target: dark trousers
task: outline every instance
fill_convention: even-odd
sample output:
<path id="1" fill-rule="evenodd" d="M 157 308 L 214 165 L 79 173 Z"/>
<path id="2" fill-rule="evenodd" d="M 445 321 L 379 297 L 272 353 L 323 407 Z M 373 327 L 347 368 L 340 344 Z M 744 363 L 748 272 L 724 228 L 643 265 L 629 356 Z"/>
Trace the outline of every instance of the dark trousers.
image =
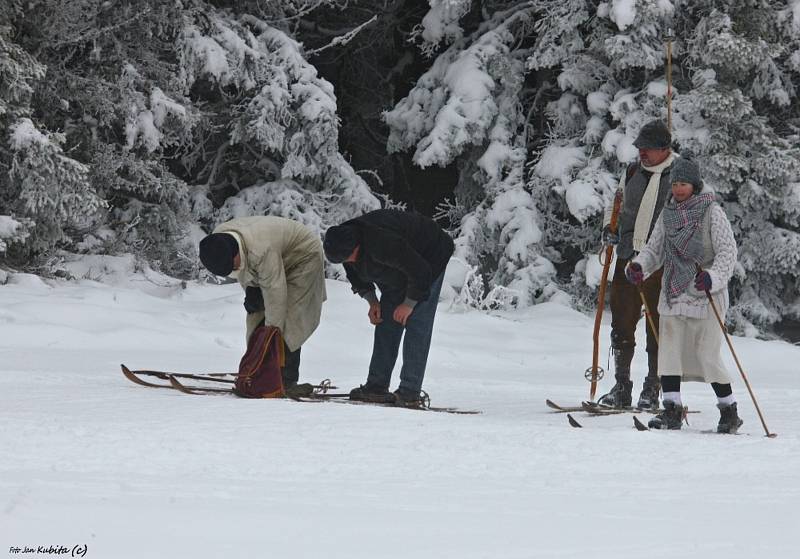
<path id="1" fill-rule="evenodd" d="M 375 326 L 373 351 L 369 369 L 368 383 L 380 387 L 389 388 L 392 372 L 398 356 L 401 338 L 403 342 L 403 363 L 400 375 L 400 388 L 412 392 L 419 392 L 422 386 L 429 352 L 436 310 L 443 281 L 444 272 L 432 283 L 428 299 L 417 304 L 408 319 L 405 327 L 391 318 L 395 309 L 401 302 L 396 297 L 386 296 L 382 293 L 381 300 L 381 316 L 383 321 Z"/>
<path id="2" fill-rule="evenodd" d="M 611 344 L 614 349 L 632 349 L 636 346 L 635 337 L 635 331 L 642 314 L 642 302 L 637 287 L 627 280 L 624 270 L 629 261 L 625 259 L 618 259 L 616 265 L 610 291 L 610 303 L 612 318 Z M 660 292 L 663 269 L 659 269 L 644 281 L 640 287 L 649 308 L 654 323 L 657 329 L 660 321 L 657 308 Z M 646 324 L 647 336 L 646 350 L 653 358 L 657 360 L 658 348 L 657 341 L 649 324 Z"/>

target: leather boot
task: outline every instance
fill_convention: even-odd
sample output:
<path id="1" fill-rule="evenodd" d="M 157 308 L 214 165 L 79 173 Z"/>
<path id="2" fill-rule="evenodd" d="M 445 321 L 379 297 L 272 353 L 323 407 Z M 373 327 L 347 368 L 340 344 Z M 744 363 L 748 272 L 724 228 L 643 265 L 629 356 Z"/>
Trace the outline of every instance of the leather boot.
<path id="1" fill-rule="evenodd" d="M 648 426 L 652 429 L 680 430 L 685 419 L 686 415 L 686 408 L 671 401 L 664 401 L 664 410 L 648 422 Z"/>
<path id="2" fill-rule="evenodd" d="M 718 404 L 717 406 L 720 411 L 720 418 L 717 429 L 717 433 L 730 434 L 735 434 L 742 425 L 743 421 L 738 415 L 737 403 L 735 402 L 729 405 Z"/>
<path id="3" fill-rule="evenodd" d="M 630 367 L 634 353 L 633 347 L 625 347 L 627 348 L 614 349 L 615 375 L 616 383 L 608 393 L 602 396 L 598 401 L 599 404 L 618 408 L 631 406 L 632 400 L 632 385 Z"/>
<path id="4" fill-rule="evenodd" d="M 658 375 L 657 356 L 657 352 L 648 352 L 648 375 L 644 380 L 643 387 L 637 405 L 641 409 L 654 410 L 658 409 L 660 388 L 660 380 Z"/>

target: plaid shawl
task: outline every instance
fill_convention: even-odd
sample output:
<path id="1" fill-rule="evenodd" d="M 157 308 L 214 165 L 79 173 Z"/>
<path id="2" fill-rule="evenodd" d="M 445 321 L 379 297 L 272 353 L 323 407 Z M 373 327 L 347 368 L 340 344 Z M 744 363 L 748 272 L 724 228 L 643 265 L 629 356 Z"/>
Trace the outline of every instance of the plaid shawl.
<path id="1" fill-rule="evenodd" d="M 703 242 L 701 228 L 705 212 L 715 199 L 713 193 L 704 193 L 698 195 L 694 195 L 682 202 L 676 202 L 672 197 L 662 210 L 663 221 L 665 232 L 664 270 L 664 284 L 666 288 L 666 302 L 671 306 L 671 301 L 687 290 L 696 274 L 696 264 L 702 261 L 704 254 Z"/>

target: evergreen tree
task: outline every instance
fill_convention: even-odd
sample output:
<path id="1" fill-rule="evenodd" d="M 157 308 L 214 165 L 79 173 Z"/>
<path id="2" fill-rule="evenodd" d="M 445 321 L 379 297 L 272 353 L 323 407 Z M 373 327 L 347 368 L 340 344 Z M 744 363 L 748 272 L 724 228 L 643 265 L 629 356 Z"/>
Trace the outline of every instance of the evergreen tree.
<path id="1" fill-rule="evenodd" d="M 9 129 L 12 123 L 19 123 L 21 119 L 29 117 L 31 113 L 30 103 L 37 80 L 42 79 L 46 68 L 11 40 L 11 29 L 7 19 L 20 8 L 10 3 L 7 10 L 0 14 L 0 131 Z M 12 245 L 21 247 L 29 237 L 34 224 L 32 220 L 24 217 L 24 208 L 20 207 L 15 199 L 16 189 L 12 187 L 10 173 L 12 162 L 15 156 L 14 147 L 7 137 L 0 137 L 0 254 L 6 254 Z M 22 211 L 23 215 L 16 215 L 17 211 Z M 13 215 L 1 215 L 9 212 Z"/>
<path id="2" fill-rule="evenodd" d="M 483 308 L 530 304 L 568 295 L 578 307 L 594 305 L 600 266 L 597 257 L 601 216 L 627 163 L 637 160 L 633 140 L 645 121 L 667 117 L 664 33 L 674 28 L 673 131 L 677 149 L 698 161 L 733 224 L 740 247 L 740 265 L 732 285 L 732 318 L 741 331 L 762 330 L 788 316 L 800 316 L 800 178 L 798 76 L 800 69 L 800 3 L 763 0 L 528 0 L 275 1 L 136 0 L 120 3 L 5 0 L 0 25 L 0 255 L 47 258 L 59 250 L 105 253 L 133 252 L 166 271 L 186 277 L 197 273 L 196 240 L 219 221 L 242 215 L 273 214 L 299 220 L 317 231 L 379 205 L 339 145 L 340 118 L 345 118 L 346 146 L 384 192 L 401 192 L 403 200 L 432 199 L 431 192 L 408 192 L 419 175 L 409 174 L 408 160 L 426 171 L 438 166 L 458 175 L 452 202 L 441 209 L 451 219 L 464 280 L 463 301 Z M 347 112 L 341 115 L 334 88 L 337 79 L 346 80 Z M 320 62 L 330 80 L 323 79 L 313 63 Z M 385 129 L 377 122 L 382 106 Z"/>
<path id="3" fill-rule="evenodd" d="M 98 219 L 98 213 L 105 206 L 104 202 L 92 189 L 88 180 L 88 167 L 65 155 L 60 146 L 64 139 L 62 134 L 44 134 L 35 127 L 30 119 L 23 118 L 11 127 L 10 143 L 13 154 L 9 179 L 9 190 L 5 193 L 15 214 L 27 217 L 35 223 L 27 249 L 35 252 L 56 245 L 69 247 L 84 230 L 91 230 Z"/>
<path id="4" fill-rule="evenodd" d="M 533 3 L 511 4 L 465 37 L 450 17 L 463 11 L 463 3 L 432 2 L 432 9 L 423 20 L 425 30 L 422 35 L 431 51 L 442 38 L 453 42 L 441 53 L 407 96 L 384 116 L 391 129 L 387 149 L 394 151 L 415 148 L 413 161 L 421 167 L 449 164 L 458 158 L 463 171 L 456 191 L 458 224 L 456 256 L 468 266 L 477 269 L 483 289 L 477 301 L 486 306 L 517 304 L 528 305 L 554 292 L 554 268 L 544 254 L 542 219 L 531 195 L 525 188 L 526 143 L 525 114 L 520 98 L 524 83 L 524 55 L 513 47 L 529 30 Z"/>
<path id="5" fill-rule="evenodd" d="M 593 305 L 600 267 L 597 256 L 601 218 L 626 164 L 638 158 L 632 143 L 644 122 L 667 117 L 664 35 L 669 27 L 675 29 L 674 55 L 673 130 L 678 150 L 698 159 L 706 177 L 731 219 L 740 247 L 740 268 L 732 285 L 732 320 L 740 330 L 768 327 L 785 316 L 798 316 L 798 213 L 798 105 L 795 85 L 800 64 L 800 5 L 761 0 L 717 1 L 619 0 L 596 2 L 585 0 L 540 0 L 508 6 L 483 2 L 484 18 L 477 31 L 468 35 L 448 15 L 467 19 L 461 2 L 432 2 L 427 20 L 427 51 L 437 53 L 430 68 L 407 97 L 386 115 L 392 130 L 389 149 L 414 149 L 414 160 L 421 166 L 459 161 L 461 172 L 456 202 L 450 213 L 459 217 L 458 242 L 461 257 L 479 270 L 485 283 L 483 295 L 498 286 L 519 288 L 518 275 L 535 268 L 537 281 L 528 281 L 526 296 L 513 298 L 518 305 L 541 300 L 565 290 L 579 306 Z M 508 63 L 502 69 L 502 84 L 523 83 L 512 94 L 522 109 L 515 111 L 507 100 L 502 115 L 524 132 L 515 146 L 526 172 L 521 175 L 505 170 L 501 184 L 517 183 L 515 203 L 508 206 L 528 212 L 527 258 L 509 258 L 510 237 L 495 234 L 518 224 L 515 213 L 489 210 L 497 204 L 497 181 L 478 161 L 485 161 L 488 123 L 495 123 L 502 98 L 513 90 L 498 86 L 500 73 L 478 65 L 483 74 L 466 73 L 463 60 L 483 44 L 504 45 L 503 60 L 524 61 L 524 65 Z M 527 23 L 515 29 L 504 22 L 524 14 Z M 510 32 L 514 40 L 491 41 Z M 452 43 L 445 49 L 435 50 L 442 40 Z M 525 177 L 521 184 L 510 177 Z"/>
<path id="6" fill-rule="evenodd" d="M 680 64 L 689 70 L 691 81 L 676 101 L 676 125 L 687 131 L 678 134 L 681 143 L 697 155 L 705 171 L 705 178 L 717 191 L 731 220 L 740 250 L 740 268 L 734 288 L 733 317 L 739 326 L 752 331 L 751 324 L 761 328 L 772 325 L 786 315 L 798 316 L 797 297 L 800 275 L 800 200 L 797 186 L 800 175 L 800 151 L 797 147 L 797 67 L 791 60 L 797 57 L 800 34 L 800 13 L 767 1 L 739 1 L 720 6 L 713 2 L 697 2 L 683 8 L 679 25 L 685 41 Z"/>
<path id="7" fill-rule="evenodd" d="M 309 3 L 288 1 L 268 3 L 215 3 L 193 0 L 168 3 L 140 0 L 114 5 L 87 0 L 66 3 L 42 0 L 17 4 L 7 19 L 20 46 L 15 47 L 2 35 L 0 49 L 16 48 L 10 61 L 0 71 L 12 75 L 14 88 L 3 92 L 4 129 L 14 138 L 5 152 L 0 147 L 0 165 L 5 165 L 8 199 L 0 205 L 0 214 L 18 210 L 10 201 L 20 192 L 19 202 L 34 220 L 56 217 L 53 225 L 40 224 L 25 241 L 25 253 L 45 258 L 58 247 L 77 252 L 115 253 L 132 251 L 160 269 L 186 278 L 198 272 L 195 248 L 198 238 L 231 212 L 219 210 L 229 198 L 252 188 L 263 191 L 259 199 L 281 200 L 281 208 L 271 202 L 248 207 L 249 214 L 304 215 L 317 230 L 377 206 L 377 201 L 338 151 L 338 120 L 333 89 L 303 57 L 303 47 L 279 28 L 256 16 L 286 21 L 310 8 Z M 30 111 L 9 119 L 8 103 L 30 106 Z M 58 196 L 44 191 L 57 183 L 65 189 Z M 31 117 L 17 127 L 19 116 Z M 38 52 L 35 62 L 27 53 Z M 288 183 L 294 193 L 283 192 Z"/>

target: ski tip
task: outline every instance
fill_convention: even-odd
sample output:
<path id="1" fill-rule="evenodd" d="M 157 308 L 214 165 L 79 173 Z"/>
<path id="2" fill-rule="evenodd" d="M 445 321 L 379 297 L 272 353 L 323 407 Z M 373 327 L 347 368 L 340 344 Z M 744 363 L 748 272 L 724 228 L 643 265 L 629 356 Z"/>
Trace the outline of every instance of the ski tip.
<path id="1" fill-rule="evenodd" d="M 562 407 L 551 400 L 546 398 L 545 402 L 547 406 L 548 407 L 555 410 L 559 411 L 563 411 Z"/>
<path id="2" fill-rule="evenodd" d="M 639 420 L 637 416 L 633 416 L 633 420 L 634 426 L 638 431 L 649 431 L 650 429 L 643 423 Z"/>
<path id="3" fill-rule="evenodd" d="M 575 428 L 582 428 L 582 425 L 573 418 L 571 414 L 567 414 L 568 421 L 571 426 Z"/>
<path id="4" fill-rule="evenodd" d="M 130 373 L 131 372 L 130 369 L 123 364 L 120 364 L 121 370 L 126 373 Z"/>

